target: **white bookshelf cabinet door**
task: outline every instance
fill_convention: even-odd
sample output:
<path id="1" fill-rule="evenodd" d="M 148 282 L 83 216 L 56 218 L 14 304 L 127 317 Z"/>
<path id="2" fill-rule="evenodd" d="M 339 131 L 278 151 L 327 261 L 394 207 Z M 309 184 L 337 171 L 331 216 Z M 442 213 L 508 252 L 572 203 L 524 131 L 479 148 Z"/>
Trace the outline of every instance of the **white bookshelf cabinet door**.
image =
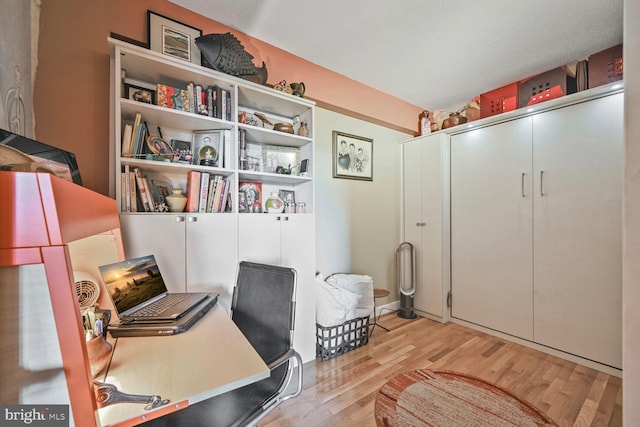
<path id="1" fill-rule="evenodd" d="M 239 214 L 239 239 L 238 246 L 239 260 L 275 265 L 281 265 L 281 237 L 280 235 L 281 221 L 277 220 L 283 216 L 280 214 Z"/>
<path id="2" fill-rule="evenodd" d="M 237 234 L 237 216 L 233 214 L 188 214 L 186 222 L 186 244 L 187 288 L 188 292 L 213 291 L 220 292 L 230 296 L 234 285 L 238 259 Z"/>
<path id="3" fill-rule="evenodd" d="M 125 254 L 127 258 L 131 258 L 149 255 L 151 254 L 155 256 L 160 270 L 170 292 L 186 292 L 185 262 L 186 258 L 185 233 L 185 214 L 125 214 L 120 216 Z"/>
<path id="4" fill-rule="evenodd" d="M 294 348 L 298 351 L 304 362 L 315 359 L 315 345 L 316 339 L 315 320 L 315 233 L 314 216 L 310 214 L 295 214 L 291 215 L 282 215 L 281 220 L 281 266 L 295 268 L 297 275 L 297 286 L 294 343 Z"/>

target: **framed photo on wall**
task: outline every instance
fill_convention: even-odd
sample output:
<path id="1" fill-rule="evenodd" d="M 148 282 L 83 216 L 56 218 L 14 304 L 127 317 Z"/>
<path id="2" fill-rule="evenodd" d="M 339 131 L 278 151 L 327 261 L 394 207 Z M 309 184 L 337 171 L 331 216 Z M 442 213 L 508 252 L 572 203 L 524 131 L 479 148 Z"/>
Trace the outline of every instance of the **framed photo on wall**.
<path id="1" fill-rule="evenodd" d="M 148 10 L 147 14 L 148 20 L 148 34 L 149 48 L 154 51 L 199 65 L 201 65 L 201 53 L 195 42 L 195 38 L 202 36 L 202 31 L 196 28 Z"/>
<path id="2" fill-rule="evenodd" d="M 373 139 L 358 136 L 338 131 L 333 131 L 333 154 L 332 158 L 333 168 L 333 178 L 340 178 L 373 181 Z"/>

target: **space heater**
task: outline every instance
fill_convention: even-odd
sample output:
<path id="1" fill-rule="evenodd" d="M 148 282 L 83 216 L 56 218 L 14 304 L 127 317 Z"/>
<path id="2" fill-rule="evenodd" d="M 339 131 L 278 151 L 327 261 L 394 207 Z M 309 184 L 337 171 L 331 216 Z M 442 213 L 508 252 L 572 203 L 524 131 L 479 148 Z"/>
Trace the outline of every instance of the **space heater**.
<path id="1" fill-rule="evenodd" d="M 397 283 L 400 293 L 400 309 L 397 315 L 402 318 L 409 319 L 415 319 L 417 316 L 414 312 L 414 305 L 415 283 L 416 279 L 415 270 L 415 253 L 413 245 L 408 242 L 404 242 L 399 245 L 396 253 L 397 273 Z"/>

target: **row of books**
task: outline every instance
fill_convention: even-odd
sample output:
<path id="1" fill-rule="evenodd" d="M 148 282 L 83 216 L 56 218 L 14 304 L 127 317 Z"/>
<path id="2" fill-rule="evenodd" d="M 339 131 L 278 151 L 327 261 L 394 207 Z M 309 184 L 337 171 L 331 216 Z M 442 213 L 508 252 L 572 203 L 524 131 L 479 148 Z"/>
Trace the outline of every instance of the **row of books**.
<path id="1" fill-rule="evenodd" d="M 231 182 L 229 178 L 219 175 L 196 171 L 190 171 L 187 177 L 187 204 L 185 209 L 187 212 L 216 213 L 225 212 L 230 210 L 231 201 L 229 196 Z"/>
<path id="2" fill-rule="evenodd" d="M 140 157 L 146 154 L 147 150 L 146 145 L 146 141 L 149 134 L 149 130 L 145 120 L 144 122 L 140 113 L 136 113 L 133 123 L 126 123 L 123 133 L 122 140 L 122 157 Z"/>
<path id="3" fill-rule="evenodd" d="M 159 212 L 168 210 L 166 204 L 165 197 L 171 192 L 170 183 L 157 179 L 148 179 L 140 168 L 130 168 L 129 165 L 125 165 L 121 174 L 121 212 Z"/>
<path id="4" fill-rule="evenodd" d="M 231 120 L 231 95 L 229 90 L 213 85 L 206 87 L 190 82 L 185 89 L 162 84 L 157 84 L 156 104 L 160 106 L 221 119 L 224 120 Z"/>

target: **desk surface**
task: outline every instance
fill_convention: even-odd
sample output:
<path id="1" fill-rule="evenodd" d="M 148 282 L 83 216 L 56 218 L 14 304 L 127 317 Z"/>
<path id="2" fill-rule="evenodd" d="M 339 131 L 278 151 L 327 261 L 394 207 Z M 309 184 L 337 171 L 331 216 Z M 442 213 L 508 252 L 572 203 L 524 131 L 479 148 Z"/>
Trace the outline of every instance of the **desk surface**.
<path id="1" fill-rule="evenodd" d="M 153 337 L 120 337 L 115 344 L 113 357 L 105 378 L 102 374 L 98 380 L 116 385 L 121 392 L 132 394 L 158 395 L 163 399 L 170 399 L 170 406 L 186 400 L 191 404 L 268 377 L 269 370 L 265 363 L 219 304 L 216 304 L 208 314 L 187 332 L 171 336 Z M 144 410 L 144 404 L 134 403 L 118 403 L 98 410 L 101 426 L 113 425 L 134 418 L 140 422 L 143 416 L 153 416 L 150 412 Z M 155 410 L 167 412 L 166 406 Z"/>

